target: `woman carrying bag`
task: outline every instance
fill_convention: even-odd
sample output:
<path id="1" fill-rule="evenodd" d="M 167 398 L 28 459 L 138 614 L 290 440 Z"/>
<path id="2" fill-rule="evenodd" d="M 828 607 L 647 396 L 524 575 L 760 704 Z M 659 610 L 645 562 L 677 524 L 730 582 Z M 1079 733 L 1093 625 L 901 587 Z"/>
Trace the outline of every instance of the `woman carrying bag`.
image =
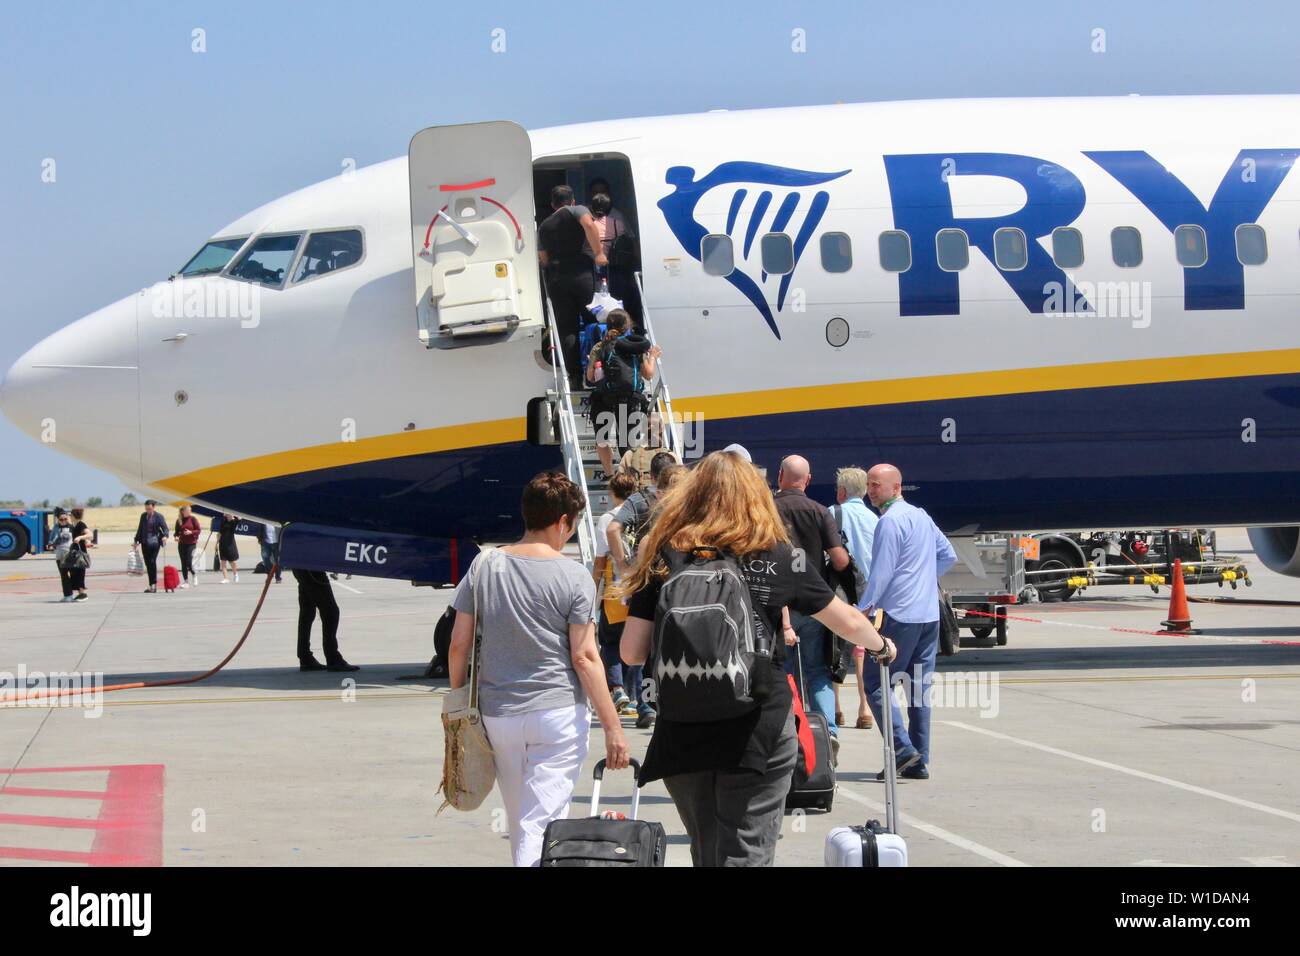
<path id="1" fill-rule="evenodd" d="M 526 532 L 517 543 L 478 555 L 458 587 L 451 605 L 457 611 L 449 653 L 451 693 L 443 706 L 448 750 L 442 785 L 447 802 L 460 809 L 474 809 L 486 795 L 481 733 L 473 727 L 479 713 L 493 757 L 495 774 L 509 822 L 514 865 L 535 866 L 541 858 L 543 832 L 551 820 L 564 819 L 588 749 L 590 699 L 605 733 L 607 767 L 614 770 L 628 766 L 628 749 L 619 718 L 605 686 L 605 673 L 595 638 L 596 586 L 585 568 L 560 552 L 576 528 L 584 504 L 581 490 L 560 473 L 546 471 L 528 482 L 521 499 Z M 470 672 L 471 655 L 478 665 Z"/>

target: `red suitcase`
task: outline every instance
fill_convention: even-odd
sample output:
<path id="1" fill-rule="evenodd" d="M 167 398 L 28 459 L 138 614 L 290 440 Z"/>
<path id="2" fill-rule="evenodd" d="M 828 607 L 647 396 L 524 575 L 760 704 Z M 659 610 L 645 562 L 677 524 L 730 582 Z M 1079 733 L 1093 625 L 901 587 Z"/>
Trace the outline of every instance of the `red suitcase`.
<path id="1" fill-rule="evenodd" d="M 163 583 L 164 591 L 169 593 L 176 591 L 180 583 L 180 577 L 178 569 L 170 564 L 163 567 Z"/>

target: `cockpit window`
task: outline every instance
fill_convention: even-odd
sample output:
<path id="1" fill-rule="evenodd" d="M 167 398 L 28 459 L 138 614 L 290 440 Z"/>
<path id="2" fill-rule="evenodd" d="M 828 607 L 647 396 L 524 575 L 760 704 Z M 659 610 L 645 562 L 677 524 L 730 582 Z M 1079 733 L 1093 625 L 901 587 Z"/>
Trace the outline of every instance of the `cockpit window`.
<path id="1" fill-rule="evenodd" d="M 289 235 L 263 236 L 255 240 L 230 271 L 230 277 L 243 279 L 278 288 L 282 286 L 303 234 L 298 233 Z"/>
<path id="2" fill-rule="evenodd" d="M 206 243 L 177 274 L 183 276 L 196 276 L 220 272 L 246 241 L 248 236 L 215 240 Z"/>
<path id="3" fill-rule="evenodd" d="M 339 271 L 360 262 L 363 251 L 362 231 L 355 229 L 311 233 L 308 239 L 293 276 L 293 283 Z"/>

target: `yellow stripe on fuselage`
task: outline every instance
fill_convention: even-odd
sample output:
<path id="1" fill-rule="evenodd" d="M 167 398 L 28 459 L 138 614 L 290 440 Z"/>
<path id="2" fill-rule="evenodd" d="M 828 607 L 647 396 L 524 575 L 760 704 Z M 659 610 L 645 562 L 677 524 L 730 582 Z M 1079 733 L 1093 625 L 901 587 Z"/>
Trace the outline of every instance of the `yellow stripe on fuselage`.
<path id="1" fill-rule="evenodd" d="M 1233 354 L 1133 360 L 904 378 L 674 399 L 674 413 L 701 413 L 707 418 L 723 419 L 822 410 L 1077 389 L 1300 373 L 1300 348 Z"/>
<path id="2" fill-rule="evenodd" d="M 892 379 L 677 398 L 673 410 L 680 414 L 703 414 L 706 418 L 726 419 L 835 409 L 1066 390 L 1300 373 L 1300 348 L 1230 354 L 1131 360 Z M 526 439 L 526 421 L 522 417 L 393 434 L 275 453 L 214 466 L 150 483 L 183 496 L 200 496 L 202 492 L 274 477 L 391 458 L 521 441 Z"/>
<path id="3" fill-rule="evenodd" d="M 202 492 L 269 478 L 367 462 L 456 449 L 522 441 L 526 439 L 526 419 L 522 417 L 406 432 L 316 446 L 254 457 L 214 466 L 151 482 L 154 486 L 164 488 L 183 496 L 201 496 Z"/>

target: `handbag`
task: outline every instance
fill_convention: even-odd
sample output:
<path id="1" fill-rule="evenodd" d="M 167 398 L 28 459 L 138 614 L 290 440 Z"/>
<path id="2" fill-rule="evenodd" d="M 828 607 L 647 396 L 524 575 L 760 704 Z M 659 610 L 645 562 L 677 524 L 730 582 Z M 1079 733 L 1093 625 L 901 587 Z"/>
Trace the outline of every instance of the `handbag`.
<path id="1" fill-rule="evenodd" d="M 63 567 L 74 570 L 81 569 L 88 569 L 91 565 L 91 560 L 89 554 L 85 551 L 75 547 L 69 552 Z"/>
<path id="2" fill-rule="evenodd" d="M 468 677 L 464 686 L 449 691 L 443 700 L 442 720 L 444 731 L 444 757 L 442 781 L 439 788 L 444 798 L 438 813 L 449 805 L 458 810 L 470 811 L 479 807 L 494 787 L 496 776 L 494 757 L 479 708 L 479 670 L 482 636 L 481 593 L 479 583 L 489 570 L 496 551 L 484 552 L 472 580 L 474 600 L 474 638 Z"/>

